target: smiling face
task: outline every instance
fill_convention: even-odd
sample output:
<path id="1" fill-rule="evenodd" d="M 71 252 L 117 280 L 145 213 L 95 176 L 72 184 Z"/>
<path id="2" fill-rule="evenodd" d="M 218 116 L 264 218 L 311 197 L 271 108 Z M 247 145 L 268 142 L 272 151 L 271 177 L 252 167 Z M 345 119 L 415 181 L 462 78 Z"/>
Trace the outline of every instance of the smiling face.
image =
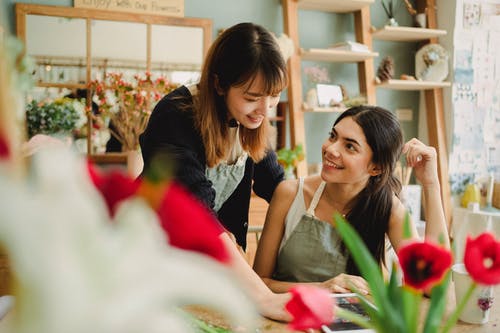
<path id="1" fill-rule="evenodd" d="M 321 176 L 325 181 L 330 183 L 353 184 L 358 184 L 363 188 L 370 177 L 379 174 L 379 170 L 372 161 L 373 152 L 366 140 L 365 134 L 360 126 L 354 121 L 352 117 L 346 117 L 336 124 L 330 133 L 330 137 L 322 144 L 322 154 L 323 164 Z"/>
<path id="2" fill-rule="evenodd" d="M 265 93 L 265 85 L 263 75 L 260 73 L 255 76 L 253 80 L 240 86 L 232 86 L 229 88 L 225 97 L 227 108 L 229 112 L 228 119 L 234 119 L 244 127 L 250 129 L 255 129 L 261 126 L 269 111 L 278 104 L 280 97 L 280 92 L 270 95 Z"/>

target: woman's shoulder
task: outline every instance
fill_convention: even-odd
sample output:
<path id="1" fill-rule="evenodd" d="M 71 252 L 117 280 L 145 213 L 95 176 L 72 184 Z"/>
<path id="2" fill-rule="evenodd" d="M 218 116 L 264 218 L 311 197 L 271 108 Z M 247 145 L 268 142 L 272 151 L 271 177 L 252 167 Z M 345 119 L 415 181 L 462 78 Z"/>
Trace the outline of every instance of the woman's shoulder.
<path id="1" fill-rule="evenodd" d="M 163 97 L 156 105 L 151 115 L 151 118 L 158 122 L 165 121 L 169 122 L 186 120 L 191 122 L 193 113 L 193 102 L 192 97 L 188 88 L 184 86 L 180 86 Z"/>
<path id="2" fill-rule="evenodd" d="M 281 181 L 277 187 L 273 196 L 278 198 L 280 202 L 280 204 L 285 200 L 290 200 L 294 198 L 297 193 L 299 186 L 299 180 L 297 179 L 288 179 Z"/>

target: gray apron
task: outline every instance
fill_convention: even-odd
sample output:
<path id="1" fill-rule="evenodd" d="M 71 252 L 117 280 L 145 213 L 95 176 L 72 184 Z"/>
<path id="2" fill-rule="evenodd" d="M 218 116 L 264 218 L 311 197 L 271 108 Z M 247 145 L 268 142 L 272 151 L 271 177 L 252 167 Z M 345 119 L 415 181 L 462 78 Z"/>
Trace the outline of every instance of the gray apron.
<path id="1" fill-rule="evenodd" d="M 323 182 L 315 192 L 313 199 L 309 208 L 294 229 L 292 233 L 281 249 L 278 255 L 273 279 L 281 281 L 296 282 L 320 282 L 325 281 L 338 275 L 345 272 L 346 268 L 347 258 L 341 251 L 341 239 L 335 228 L 329 223 L 317 219 L 314 214 L 315 209 L 323 192 L 324 186 Z"/>

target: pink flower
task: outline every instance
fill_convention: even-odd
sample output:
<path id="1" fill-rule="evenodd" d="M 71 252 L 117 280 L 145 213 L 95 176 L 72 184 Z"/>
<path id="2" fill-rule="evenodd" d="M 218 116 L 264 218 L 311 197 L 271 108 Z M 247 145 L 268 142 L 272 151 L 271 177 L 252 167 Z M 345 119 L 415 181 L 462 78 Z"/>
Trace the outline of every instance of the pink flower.
<path id="1" fill-rule="evenodd" d="M 418 290 L 427 290 L 440 282 L 446 272 L 450 268 L 452 261 L 452 257 L 450 251 L 440 246 L 427 242 L 412 242 L 400 248 L 398 255 L 399 261 L 402 269 L 405 284 Z"/>
<path id="2" fill-rule="evenodd" d="M 468 237 L 467 238 L 464 257 L 464 264 L 472 279 L 480 284 L 487 285 L 495 285 L 500 283 L 500 244 L 491 233 L 483 233 L 475 239 Z"/>
<path id="3" fill-rule="evenodd" d="M 289 329 L 294 330 L 319 329 L 323 325 L 327 325 L 333 321 L 334 317 L 334 302 L 328 290 L 315 287 L 303 285 L 298 285 L 290 290 L 292 295 L 292 297 L 285 307 L 287 311 L 294 317 L 288 326 Z"/>

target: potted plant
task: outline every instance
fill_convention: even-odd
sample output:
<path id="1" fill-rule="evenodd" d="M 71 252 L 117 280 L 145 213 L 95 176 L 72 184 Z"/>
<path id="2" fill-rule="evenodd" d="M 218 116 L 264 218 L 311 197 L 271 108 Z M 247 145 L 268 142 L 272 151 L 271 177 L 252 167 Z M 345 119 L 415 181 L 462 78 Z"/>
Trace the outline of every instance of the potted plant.
<path id="1" fill-rule="evenodd" d="M 292 149 L 287 148 L 283 148 L 277 151 L 278 162 L 284 167 L 285 173 L 285 178 L 290 179 L 295 177 L 294 171 L 299 162 L 303 160 L 304 156 L 302 144 L 298 144 Z"/>
<path id="2" fill-rule="evenodd" d="M 72 136 L 72 132 L 76 129 L 81 128 L 87 121 L 84 104 L 78 100 L 64 97 L 51 101 L 38 101 L 34 100 L 27 104 L 26 109 L 26 120 L 28 135 L 30 138 L 37 134 L 41 134 L 61 136 L 65 137 Z"/>

